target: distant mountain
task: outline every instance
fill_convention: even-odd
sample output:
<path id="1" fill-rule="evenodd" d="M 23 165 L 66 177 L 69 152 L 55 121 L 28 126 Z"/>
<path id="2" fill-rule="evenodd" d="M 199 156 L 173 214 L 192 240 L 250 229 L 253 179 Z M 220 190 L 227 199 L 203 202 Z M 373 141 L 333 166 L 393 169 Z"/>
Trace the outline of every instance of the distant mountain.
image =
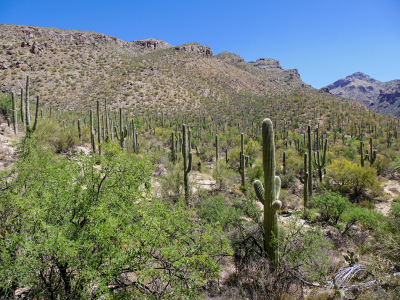
<path id="1" fill-rule="evenodd" d="M 356 100 L 360 102 L 372 110 L 377 112 L 394 115 L 400 118 L 400 80 L 395 80 L 384 82 L 379 81 L 361 72 L 357 72 L 351 75 L 350 75 L 343 79 L 340 79 L 331 84 L 326 86 L 332 94 Z"/>

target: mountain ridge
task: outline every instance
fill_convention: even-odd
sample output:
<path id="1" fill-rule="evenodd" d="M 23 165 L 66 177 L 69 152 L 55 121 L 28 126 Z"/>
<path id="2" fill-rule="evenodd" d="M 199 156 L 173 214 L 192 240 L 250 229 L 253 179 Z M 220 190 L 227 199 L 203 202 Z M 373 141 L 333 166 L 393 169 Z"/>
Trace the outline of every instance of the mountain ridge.
<path id="1" fill-rule="evenodd" d="M 373 78 L 368 75 L 361 72 L 357 72 L 338 80 L 333 83 L 326 86 L 329 90 L 329 92 L 335 95 L 352 99 L 358 101 L 367 107 L 376 112 L 387 114 L 391 114 L 397 117 L 400 117 L 400 98 L 398 95 L 400 91 L 399 79 L 391 80 L 386 82 L 382 82 Z"/>

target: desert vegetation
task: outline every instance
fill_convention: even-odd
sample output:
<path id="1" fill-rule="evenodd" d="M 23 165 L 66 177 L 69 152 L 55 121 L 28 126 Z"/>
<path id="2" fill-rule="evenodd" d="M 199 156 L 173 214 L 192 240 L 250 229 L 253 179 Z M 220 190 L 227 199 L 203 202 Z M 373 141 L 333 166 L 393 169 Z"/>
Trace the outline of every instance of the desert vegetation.
<path id="1" fill-rule="evenodd" d="M 142 54 L 129 55 L 128 50 L 113 57 L 95 49 L 81 48 L 89 54 L 82 59 L 70 48 L 57 47 L 54 62 L 43 62 L 43 77 L 34 71 L 27 81 L 27 72 L 15 67 L 17 74 L 3 73 L 4 80 L 12 82 L 13 94 L 1 94 L 0 109 L 11 135 L 20 135 L 19 142 L 14 145 L 18 158 L 11 169 L 2 170 L 0 186 L 0 296 L 6 299 L 21 296 L 31 299 L 141 299 L 195 299 L 204 296 L 208 299 L 396 299 L 399 293 L 400 251 L 400 188 L 398 184 L 400 155 L 399 120 L 371 112 L 357 102 L 317 91 L 307 87 L 299 88 L 234 66 L 221 59 L 169 48 Z M 61 66 L 59 58 L 67 52 L 74 63 Z M 40 64 L 40 55 L 31 59 Z M 78 65 L 87 65 L 82 71 Z"/>

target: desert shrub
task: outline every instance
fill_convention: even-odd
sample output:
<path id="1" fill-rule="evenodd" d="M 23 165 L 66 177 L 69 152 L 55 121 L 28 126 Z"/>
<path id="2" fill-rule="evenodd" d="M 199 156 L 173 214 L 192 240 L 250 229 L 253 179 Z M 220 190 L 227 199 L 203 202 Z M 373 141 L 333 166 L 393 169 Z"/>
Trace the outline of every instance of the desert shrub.
<path id="1" fill-rule="evenodd" d="M 12 99 L 11 95 L 0 93 L 0 114 L 7 116 L 8 114 L 12 109 Z"/>
<path id="2" fill-rule="evenodd" d="M 391 211 L 394 216 L 400 220 L 400 198 L 395 199 L 392 203 L 392 206 Z"/>
<path id="3" fill-rule="evenodd" d="M 328 223 L 332 225 L 336 225 L 344 212 L 351 205 L 347 198 L 344 197 L 337 193 L 330 191 L 326 191 L 325 193 L 313 196 L 309 201 L 310 208 L 315 208 L 320 215 L 321 220 Z"/>
<path id="4" fill-rule="evenodd" d="M 295 182 L 296 176 L 295 178 L 295 174 L 293 171 L 284 175 L 280 175 L 281 183 L 281 188 L 286 189 L 284 188 L 288 188 Z"/>
<path id="5" fill-rule="evenodd" d="M 15 166 L 15 176 L 12 186 L 0 196 L 0 217 L 7 203 L 8 218 L 2 220 L 2 237 L 0 241 L 0 292 L 12 295 L 16 288 L 29 287 L 27 299 L 73 299 L 96 298 L 113 299 L 144 298 L 191 299 L 200 297 L 200 290 L 208 280 L 218 275 L 217 255 L 229 253 L 229 248 L 220 227 L 214 223 L 207 224 L 198 219 L 194 210 L 184 205 L 172 205 L 158 199 L 148 202 L 142 184 L 148 181 L 152 168 L 149 163 L 121 151 L 118 146 L 104 146 L 100 167 L 94 167 L 99 157 L 76 156 L 74 160 L 54 156 L 51 150 L 38 146 L 32 137 L 21 149 L 21 159 Z"/>
<path id="6" fill-rule="evenodd" d="M 299 222 L 299 216 L 295 214 L 284 229 L 280 228 L 280 238 L 273 241 L 279 245 L 279 263 L 275 270 L 271 270 L 268 260 L 263 254 L 263 249 L 262 226 L 258 227 L 256 231 L 243 236 L 241 242 L 236 242 L 235 246 L 235 257 L 236 271 L 233 284 L 238 286 L 238 292 L 243 298 L 260 299 L 285 299 L 300 298 L 302 293 L 303 281 L 318 282 L 324 282 L 330 263 L 329 258 L 331 245 L 324 237 L 321 231 L 317 228 L 312 227 L 306 228 L 302 222 Z"/>
<path id="7" fill-rule="evenodd" d="M 228 230 L 239 222 L 241 222 L 241 218 L 240 218 L 242 214 L 240 210 L 232 206 L 227 206 L 225 202 L 224 198 L 221 194 L 221 196 L 213 196 L 208 198 L 203 201 L 199 210 L 199 217 L 209 222 L 218 223 L 225 229 L 223 230 Z"/>
<path id="8" fill-rule="evenodd" d="M 219 190 L 224 190 L 228 188 L 228 183 L 229 185 L 230 178 L 237 176 L 237 172 L 233 170 L 228 168 L 228 166 L 225 162 L 220 160 L 218 163 L 218 168 L 214 168 L 212 173 L 214 178 L 219 186 Z"/>
<path id="9" fill-rule="evenodd" d="M 339 159 L 337 160 L 332 160 L 331 164 L 329 165 L 326 177 L 333 181 L 333 185 L 336 186 L 339 191 L 344 192 L 350 192 L 357 196 L 365 192 L 366 189 L 382 190 L 377 179 L 376 171 L 373 167 L 367 166 L 362 167 L 345 159 Z"/>
<path id="10" fill-rule="evenodd" d="M 262 166 L 258 165 L 256 165 L 247 169 L 247 173 L 246 176 L 247 176 L 249 181 L 252 182 L 256 180 L 260 180 L 263 181 L 263 171 Z"/>
<path id="11" fill-rule="evenodd" d="M 372 166 L 376 169 L 377 173 L 378 176 L 383 174 L 386 173 L 387 170 L 390 165 L 390 160 L 384 156 L 378 154 L 376 160 Z"/>

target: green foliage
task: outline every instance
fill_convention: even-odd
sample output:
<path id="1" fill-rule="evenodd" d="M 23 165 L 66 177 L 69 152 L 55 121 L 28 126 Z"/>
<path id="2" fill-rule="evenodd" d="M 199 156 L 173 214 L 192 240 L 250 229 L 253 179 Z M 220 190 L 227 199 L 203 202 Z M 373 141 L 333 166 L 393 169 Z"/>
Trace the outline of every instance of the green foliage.
<path id="1" fill-rule="evenodd" d="M 377 190 L 378 191 L 382 190 L 378 181 L 376 171 L 373 167 L 367 166 L 362 167 L 345 159 L 341 159 L 333 160 L 331 164 L 328 167 L 328 171 L 326 177 L 330 179 L 333 186 L 338 188 L 342 192 L 350 192 L 355 195 L 359 195 L 369 189 Z"/>
<path id="2" fill-rule="evenodd" d="M 0 93 L 0 114 L 7 116 L 10 111 L 11 111 L 13 106 L 12 105 L 12 99 L 11 95 L 5 94 Z"/>
<path id="3" fill-rule="evenodd" d="M 280 235 L 280 245 L 279 249 L 280 259 L 280 268 L 290 268 L 297 271 L 300 271 L 307 281 L 314 282 L 314 281 L 323 282 L 328 271 L 328 267 L 330 263 L 329 258 L 329 250 L 332 246 L 324 237 L 323 233 L 319 228 L 313 227 L 305 227 L 304 222 L 300 222 L 300 214 L 295 214 L 288 223 L 287 230 L 281 230 Z"/>
<path id="4" fill-rule="evenodd" d="M 354 203 L 349 202 L 346 198 L 337 193 L 330 191 L 326 191 L 325 193 L 312 197 L 310 201 L 310 207 L 314 208 L 320 216 L 320 220 L 327 223 L 338 227 L 343 230 L 343 234 L 348 232 L 357 222 L 366 229 L 376 230 L 377 229 L 385 224 L 386 218 L 381 214 L 373 210 L 370 210 Z"/>
<path id="5" fill-rule="evenodd" d="M 337 193 L 330 191 L 326 191 L 325 193 L 313 196 L 309 201 L 310 208 L 315 208 L 320 215 L 321 220 L 328 223 L 332 225 L 336 225 L 345 210 L 349 207 L 351 203 L 344 197 Z"/>
<path id="6" fill-rule="evenodd" d="M 289 188 L 295 181 L 296 179 L 295 174 L 292 170 L 292 172 L 280 176 L 281 180 L 281 187 L 284 188 Z"/>
<path id="7" fill-rule="evenodd" d="M 205 224 L 197 219 L 194 210 L 182 205 L 171 206 L 157 199 L 147 201 L 143 184 L 149 180 L 152 167 L 144 161 L 128 155 L 114 145 L 104 147 L 100 166 L 95 166 L 100 157 L 77 156 L 70 160 L 53 154 L 50 150 L 37 145 L 35 138 L 30 138 L 21 147 L 21 159 L 15 166 L 16 177 L 8 189 L 1 194 L 0 201 L 1 218 L 0 261 L 0 290 L 11 294 L 16 287 L 29 287 L 29 297 L 39 299 L 82 299 L 90 297 L 113 299 L 142 298 L 191 299 L 198 297 L 201 289 L 207 281 L 218 275 L 219 268 L 214 256 L 230 252 L 226 241 L 219 227 L 214 224 Z M 8 185 L 3 181 L 2 186 Z"/>
<path id="8" fill-rule="evenodd" d="M 225 200 L 223 196 L 216 196 L 214 197 L 210 197 L 203 201 L 199 210 L 199 217 L 209 222 L 218 223 L 225 229 L 223 230 L 228 230 L 233 227 L 237 225 L 241 221 L 241 217 L 242 213 L 240 209 L 234 208 L 236 207 L 226 205 Z"/>
<path id="9" fill-rule="evenodd" d="M 395 199 L 392 203 L 392 206 L 391 211 L 394 216 L 400 220 L 400 198 Z"/>

